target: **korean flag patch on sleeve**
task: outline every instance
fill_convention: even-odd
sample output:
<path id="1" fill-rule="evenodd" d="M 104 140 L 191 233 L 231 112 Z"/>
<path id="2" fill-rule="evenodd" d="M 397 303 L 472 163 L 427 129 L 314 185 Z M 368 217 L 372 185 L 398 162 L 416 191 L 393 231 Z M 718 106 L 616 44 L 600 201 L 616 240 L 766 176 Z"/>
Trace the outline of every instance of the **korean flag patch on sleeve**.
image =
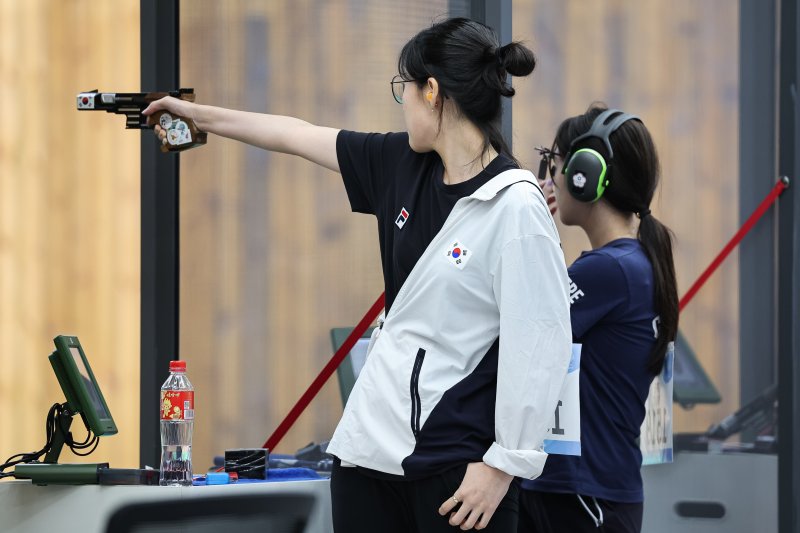
<path id="1" fill-rule="evenodd" d="M 454 240 L 449 245 L 446 252 L 446 256 L 449 262 L 460 269 L 464 268 L 471 257 L 472 253 L 462 241 L 458 240 Z"/>

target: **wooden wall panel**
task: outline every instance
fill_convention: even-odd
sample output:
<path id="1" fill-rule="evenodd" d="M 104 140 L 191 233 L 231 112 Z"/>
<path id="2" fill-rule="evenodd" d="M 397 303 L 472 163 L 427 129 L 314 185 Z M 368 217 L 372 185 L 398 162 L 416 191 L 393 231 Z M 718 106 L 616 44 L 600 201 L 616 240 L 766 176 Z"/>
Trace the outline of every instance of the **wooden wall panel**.
<path id="1" fill-rule="evenodd" d="M 65 401 L 46 358 L 53 349 L 52 338 L 61 332 L 79 335 L 120 431 L 117 436 L 103 438 L 97 452 L 84 460 L 64 451 L 63 462 L 109 461 L 115 467 L 138 465 L 139 353 L 139 133 L 124 130 L 124 118 L 103 113 L 77 113 L 74 96 L 81 90 L 136 91 L 139 85 L 139 49 L 138 0 L 127 0 L 110 3 L 47 0 L 1 1 L 0 6 L 0 159 L 0 334 L 4 347 L 0 355 L 0 461 L 14 453 L 39 449 L 45 443 L 44 420 L 50 404 Z M 82 436 L 81 423 L 73 425 L 76 436 Z"/>

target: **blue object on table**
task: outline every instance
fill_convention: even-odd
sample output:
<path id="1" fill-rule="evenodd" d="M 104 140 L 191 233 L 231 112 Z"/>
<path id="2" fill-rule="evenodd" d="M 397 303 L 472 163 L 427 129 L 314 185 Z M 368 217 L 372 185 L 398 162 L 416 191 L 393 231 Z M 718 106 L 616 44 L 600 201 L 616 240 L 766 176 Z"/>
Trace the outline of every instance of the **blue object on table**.
<path id="1" fill-rule="evenodd" d="M 206 476 L 206 485 L 222 485 L 230 483 L 230 477 L 228 473 L 224 472 L 209 472 Z"/>
<path id="2" fill-rule="evenodd" d="M 327 476 L 322 476 L 312 469 L 306 468 L 282 468 L 278 469 L 269 469 L 267 479 L 251 479 L 241 478 L 234 484 L 266 483 L 269 482 L 295 481 L 311 480 L 326 479 Z M 193 480 L 193 486 L 203 486 L 219 484 L 219 483 L 209 482 L 209 477 L 221 474 L 228 475 L 225 473 L 210 472 L 203 476 L 195 476 Z"/>

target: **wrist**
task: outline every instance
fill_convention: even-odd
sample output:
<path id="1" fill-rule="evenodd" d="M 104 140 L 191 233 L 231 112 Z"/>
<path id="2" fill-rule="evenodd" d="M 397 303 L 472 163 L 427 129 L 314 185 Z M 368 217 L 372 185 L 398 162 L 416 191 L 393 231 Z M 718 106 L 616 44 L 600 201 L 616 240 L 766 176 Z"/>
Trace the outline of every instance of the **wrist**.
<path id="1" fill-rule="evenodd" d="M 489 468 L 498 479 L 501 479 L 509 483 L 516 477 L 496 467 L 490 465 L 484 462 L 482 464 Z"/>
<path id="2" fill-rule="evenodd" d="M 208 115 L 209 106 L 193 103 L 188 103 L 186 111 L 187 118 L 191 119 L 200 130 L 206 132 L 210 131 L 210 121 Z"/>

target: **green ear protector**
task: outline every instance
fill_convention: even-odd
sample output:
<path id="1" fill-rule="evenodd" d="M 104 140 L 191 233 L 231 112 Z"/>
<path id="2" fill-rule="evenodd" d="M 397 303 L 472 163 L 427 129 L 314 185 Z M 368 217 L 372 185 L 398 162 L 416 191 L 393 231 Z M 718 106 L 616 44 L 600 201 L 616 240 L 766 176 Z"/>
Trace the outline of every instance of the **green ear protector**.
<path id="1" fill-rule="evenodd" d="M 565 157 L 565 161 L 562 172 L 565 176 L 565 182 L 568 190 L 573 197 L 582 202 L 594 202 L 600 199 L 609 184 L 609 171 L 613 158 L 613 151 L 609 138 L 612 133 L 628 120 L 641 120 L 636 116 L 628 114 L 616 109 L 610 109 L 603 112 L 595 119 L 587 132 L 573 140 Z M 608 161 L 596 150 L 588 148 L 574 149 L 583 141 L 592 137 L 602 140 L 608 152 Z"/>

